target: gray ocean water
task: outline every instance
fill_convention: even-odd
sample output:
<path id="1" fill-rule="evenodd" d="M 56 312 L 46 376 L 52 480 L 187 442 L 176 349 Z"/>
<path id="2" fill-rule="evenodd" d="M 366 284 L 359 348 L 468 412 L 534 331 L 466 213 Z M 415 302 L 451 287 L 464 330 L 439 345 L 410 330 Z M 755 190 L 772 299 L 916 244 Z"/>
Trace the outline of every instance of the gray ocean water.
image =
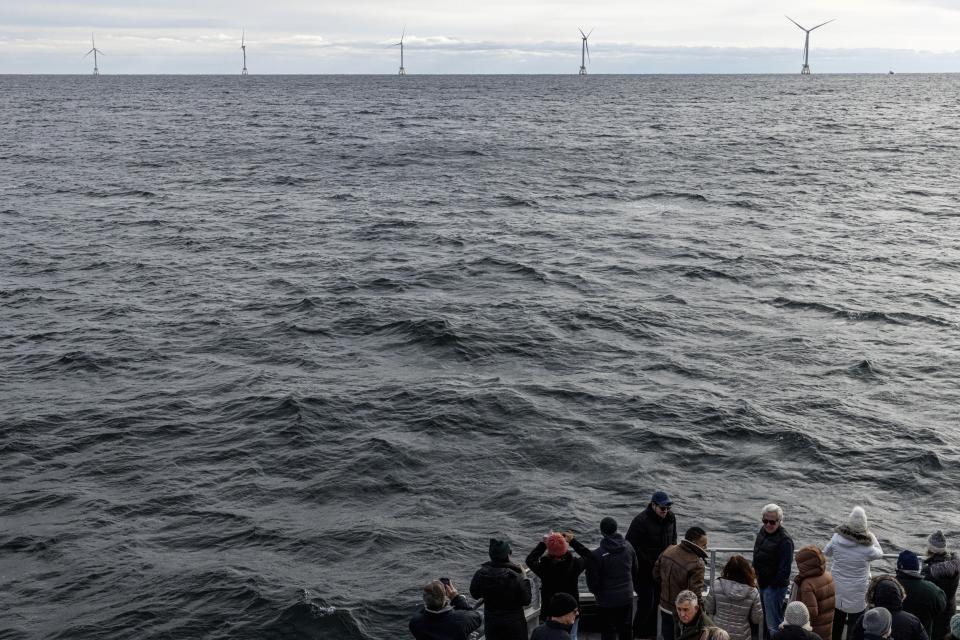
<path id="1" fill-rule="evenodd" d="M 592 543 L 602 515 L 627 524 L 659 487 L 674 496 L 680 529 L 702 524 L 716 546 L 751 546 L 764 502 L 779 501 L 798 543 L 823 543 L 854 504 L 863 504 L 885 549 L 920 548 L 936 527 L 960 547 L 960 332 L 960 76 L 814 76 L 542 77 L 0 77 L 0 638 L 401 638 L 424 581 L 445 574 L 465 588 L 492 535 L 507 535 L 521 558 L 548 528 L 572 528 Z"/>

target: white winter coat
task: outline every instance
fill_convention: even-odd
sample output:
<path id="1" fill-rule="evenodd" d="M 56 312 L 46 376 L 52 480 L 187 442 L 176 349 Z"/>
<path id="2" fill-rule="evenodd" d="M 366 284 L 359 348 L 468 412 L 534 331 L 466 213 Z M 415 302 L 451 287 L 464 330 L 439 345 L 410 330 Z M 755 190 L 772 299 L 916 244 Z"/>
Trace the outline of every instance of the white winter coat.
<path id="1" fill-rule="evenodd" d="M 836 592 L 836 608 L 847 613 L 859 613 L 867 608 L 865 597 L 871 576 L 869 563 L 882 557 L 883 552 L 874 534 L 862 534 L 841 526 L 823 550 L 824 554 L 832 559 L 830 569 L 835 582 Z"/>

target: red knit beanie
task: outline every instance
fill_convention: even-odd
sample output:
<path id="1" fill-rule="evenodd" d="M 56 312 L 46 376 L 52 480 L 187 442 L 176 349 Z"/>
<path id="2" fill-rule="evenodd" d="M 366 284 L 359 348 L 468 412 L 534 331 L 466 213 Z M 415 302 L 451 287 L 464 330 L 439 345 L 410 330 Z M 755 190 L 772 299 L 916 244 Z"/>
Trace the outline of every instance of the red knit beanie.
<path id="1" fill-rule="evenodd" d="M 558 558 L 564 556 L 568 550 L 568 543 L 561 533 L 552 532 L 547 537 L 546 541 L 547 553 L 549 556 Z"/>

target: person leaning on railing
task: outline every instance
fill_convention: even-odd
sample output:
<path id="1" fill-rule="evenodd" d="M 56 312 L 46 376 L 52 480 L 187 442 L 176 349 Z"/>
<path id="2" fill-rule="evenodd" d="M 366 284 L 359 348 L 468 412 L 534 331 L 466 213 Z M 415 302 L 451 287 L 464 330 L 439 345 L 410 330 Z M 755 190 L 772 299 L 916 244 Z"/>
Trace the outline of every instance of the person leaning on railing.
<path id="1" fill-rule="evenodd" d="M 832 631 L 832 640 L 842 640 L 844 628 L 853 625 L 866 609 L 865 595 L 871 575 L 870 570 L 870 563 L 883 557 L 883 552 L 874 534 L 869 531 L 866 513 L 862 507 L 856 505 L 851 512 L 846 523 L 837 526 L 831 539 L 823 549 L 825 555 L 832 558 L 830 570 L 835 582 L 836 590 L 836 606 Z"/>
<path id="2" fill-rule="evenodd" d="M 947 603 L 942 613 L 934 618 L 932 640 L 943 640 L 950 631 L 950 624 L 957 608 L 956 595 L 960 578 L 960 560 L 955 553 L 948 551 L 946 539 L 942 531 L 938 530 L 929 536 L 927 554 L 923 561 L 921 573 L 925 579 L 931 581 L 943 590 L 947 599 Z"/>

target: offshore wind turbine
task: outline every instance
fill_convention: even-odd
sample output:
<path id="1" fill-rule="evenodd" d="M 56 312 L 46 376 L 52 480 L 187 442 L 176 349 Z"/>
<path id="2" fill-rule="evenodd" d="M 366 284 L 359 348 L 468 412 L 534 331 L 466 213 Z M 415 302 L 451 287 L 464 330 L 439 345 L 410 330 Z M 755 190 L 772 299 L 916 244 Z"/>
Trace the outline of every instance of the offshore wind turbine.
<path id="1" fill-rule="evenodd" d="M 578 27 L 578 31 L 580 32 L 582 38 L 581 57 L 581 65 L 579 71 L 579 75 L 587 75 L 587 71 L 585 63 L 590 60 L 588 41 L 589 36 L 592 34 L 592 29 L 588 34 L 584 34 L 583 30 Z"/>
<path id="2" fill-rule="evenodd" d="M 98 67 L 98 55 L 104 55 L 103 52 L 96 48 L 93 34 L 91 34 L 91 42 L 92 46 L 91 50 L 87 52 L 84 56 L 84 58 L 88 57 L 92 52 L 94 56 L 94 64 L 93 75 L 98 76 L 100 75 Z"/>
<path id="3" fill-rule="evenodd" d="M 801 71 L 801 75 L 810 75 L 809 58 L 809 53 L 810 33 L 814 30 L 819 28 L 834 21 L 835 18 L 809 29 L 805 28 L 788 16 L 784 16 L 789 20 L 805 32 L 804 57 L 804 63 Z"/>
<path id="4" fill-rule="evenodd" d="M 243 56 L 243 67 L 240 75 L 248 75 L 248 71 L 246 61 L 245 33 L 245 28 L 242 32 L 241 48 Z"/>
<path id="5" fill-rule="evenodd" d="M 403 42 L 405 34 L 405 26 L 404 26 L 401 37 L 400 41 L 390 46 L 399 46 L 400 48 L 401 59 L 399 71 L 399 76 L 405 76 L 406 74 L 404 63 L 404 46 Z"/>

